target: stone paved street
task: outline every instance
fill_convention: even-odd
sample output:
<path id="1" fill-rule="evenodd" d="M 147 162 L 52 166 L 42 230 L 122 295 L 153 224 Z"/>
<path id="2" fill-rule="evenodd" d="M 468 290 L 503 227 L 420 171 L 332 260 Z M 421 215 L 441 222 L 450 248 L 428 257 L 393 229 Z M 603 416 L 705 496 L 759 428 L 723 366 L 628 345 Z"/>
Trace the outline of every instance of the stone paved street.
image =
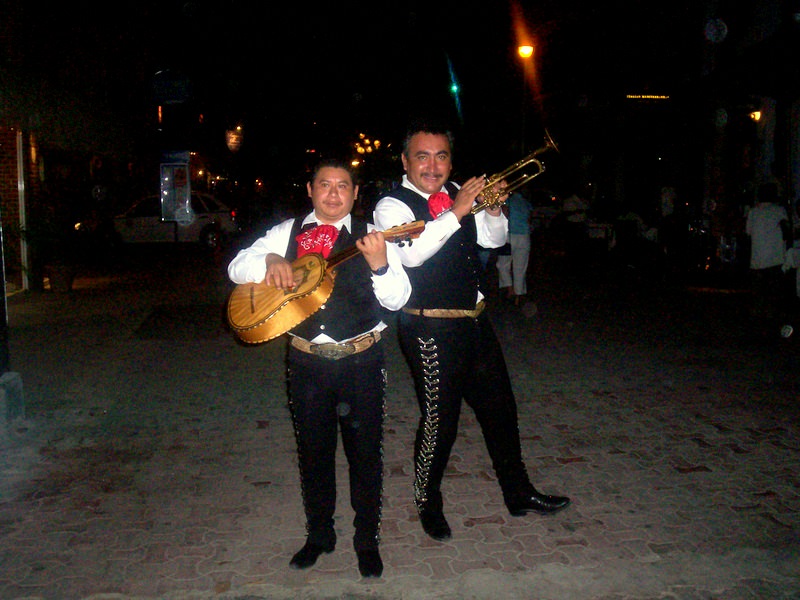
<path id="1" fill-rule="evenodd" d="M 132 263 L 115 276 L 99 273 L 80 278 L 73 293 L 18 294 L 8 299 L 11 365 L 22 376 L 27 417 L 11 424 L 0 460 L 0 598 L 9 600 L 254 599 L 270 598 L 631 600 L 635 599 L 730 600 L 800 598 L 800 340 L 759 330 L 748 316 L 745 291 L 675 287 L 620 275 L 581 282 L 550 269 L 534 269 L 530 288 L 537 306 L 514 307 L 492 295 L 489 309 L 504 345 L 518 400 L 523 449 L 533 481 L 542 492 L 570 494 L 574 504 L 557 515 L 514 518 L 507 513 L 473 414 L 466 408 L 444 485 L 446 514 L 454 531 L 452 540 L 439 544 L 423 534 L 412 504 L 412 450 L 417 411 L 410 379 L 393 333 L 388 336 L 389 376 L 385 438 L 385 482 L 381 549 L 386 571 L 380 580 L 361 580 L 356 566 L 345 462 L 340 450 L 336 550 L 305 572 L 288 569 L 289 558 L 305 541 L 295 452 L 283 378 L 283 339 L 252 347 L 238 344 L 224 326 L 223 306 L 230 288 L 224 274 L 225 260 L 183 254 Z"/>

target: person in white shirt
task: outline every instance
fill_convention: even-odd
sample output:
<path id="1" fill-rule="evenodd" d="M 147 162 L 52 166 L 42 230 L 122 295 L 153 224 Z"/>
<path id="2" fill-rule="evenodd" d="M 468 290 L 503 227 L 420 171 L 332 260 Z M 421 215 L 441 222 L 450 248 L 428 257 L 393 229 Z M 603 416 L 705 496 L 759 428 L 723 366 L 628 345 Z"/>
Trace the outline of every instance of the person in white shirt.
<path id="1" fill-rule="evenodd" d="M 750 240 L 750 269 L 752 289 L 754 294 L 753 314 L 756 318 L 766 320 L 769 327 L 779 324 L 774 321 L 784 320 L 787 300 L 785 276 L 782 268 L 786 257 L 786 241 L 789 231 L 788 213 L 785 207 L 781 205 L 778 187 L 774 182 L 760 185 L 757 191 L 757 204 L 747 213 L 746 224 L 746 232 Z"/>
<path id="2" fill-rule="evenodd" d="M 320 252 L 324 257 L 356 247 L 364 258 L 353 258 L 337 266 L 334 288 L 323 305 L 291 330 L 287 358 L 290 407 L 296 436 L 307 533 L 306 545 L 291 558 L 290 566 L 302 570 L 315 564 L 319 556 L 335 549 L 334 513 L 336 504 L 335 460 L 338 426 L 349 465 L 350 501 L 355 513 L 354 547 L 362 577 L 379 577 L 383 570 L 379 542 L 383 472 L 382 441 L 386 376 L 382 333 L 386 326 L 379 307 L 395 311 L 405 304 L 411 293 L 410 282 L 393 244 L 387 244 L 381 231 L 350 214 L 359 190 L 348 162 L 332 160 L 320 163 L 307 186 L 314 210 L 303 218 L 289 219 L 271 228 L 248 248 L 240 250 L 228 267 L 229 278 L 236 284 L 265 282 L 287 291 L 295 288 L 297 276 L 291 262 L 307 252 Z"/>

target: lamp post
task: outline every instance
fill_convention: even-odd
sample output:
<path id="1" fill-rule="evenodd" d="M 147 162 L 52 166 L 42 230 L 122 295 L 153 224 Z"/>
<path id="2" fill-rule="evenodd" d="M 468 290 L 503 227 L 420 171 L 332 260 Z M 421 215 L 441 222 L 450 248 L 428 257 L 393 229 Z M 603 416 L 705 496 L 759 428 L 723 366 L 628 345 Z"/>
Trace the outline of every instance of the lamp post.
<path id="1" fill-rule="evenodd" d="M 237 153 L 241 146 L 243 138 L 243 130 L 241 125 L 237 125 L 234 129 L 226 130 L 226 144 L 228 148 L 231 152 Z"/>
<path id="2" fill-rule="evenodd" d="M 531 78 L 530 71 L 532 64 L 532 59 L 534 52 L 534 47 L 529 44 L 521 44 L 517 50 L 518 54 L 522 61 L 523 72 L 522 85 L 521 130 L 521 154 L 525 154 L 526 145 L 527 113 L 528 96 L 527 89 Z"/>

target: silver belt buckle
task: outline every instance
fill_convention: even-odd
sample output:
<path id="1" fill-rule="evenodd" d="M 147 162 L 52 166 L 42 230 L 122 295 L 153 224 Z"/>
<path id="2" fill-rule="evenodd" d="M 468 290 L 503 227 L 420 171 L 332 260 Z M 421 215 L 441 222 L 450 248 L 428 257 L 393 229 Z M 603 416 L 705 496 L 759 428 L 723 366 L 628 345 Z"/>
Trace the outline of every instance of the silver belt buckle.
<path id="1" fill-rule="evenodd" d="M 312 345 L 310 349 L 312 354 L 331 360 L 337 360 L 351 355 L 355 353 L 355 346 L 351 344 L 322 343 L 324 344 L 320 344 Z"/>

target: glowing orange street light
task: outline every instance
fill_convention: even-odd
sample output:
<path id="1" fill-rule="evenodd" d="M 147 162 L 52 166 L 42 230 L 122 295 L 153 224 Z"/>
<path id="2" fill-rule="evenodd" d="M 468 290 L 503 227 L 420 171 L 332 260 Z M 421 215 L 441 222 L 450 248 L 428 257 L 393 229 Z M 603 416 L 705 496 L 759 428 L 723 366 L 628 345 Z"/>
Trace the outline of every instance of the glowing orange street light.
<path id="1" fill-rule="evenodd" d="M 533 55 L 534 51 L 534 47 L 530 45 L 520 45 L 518 48 L 518 53 L 521 58 L 529 58 Z"/>

